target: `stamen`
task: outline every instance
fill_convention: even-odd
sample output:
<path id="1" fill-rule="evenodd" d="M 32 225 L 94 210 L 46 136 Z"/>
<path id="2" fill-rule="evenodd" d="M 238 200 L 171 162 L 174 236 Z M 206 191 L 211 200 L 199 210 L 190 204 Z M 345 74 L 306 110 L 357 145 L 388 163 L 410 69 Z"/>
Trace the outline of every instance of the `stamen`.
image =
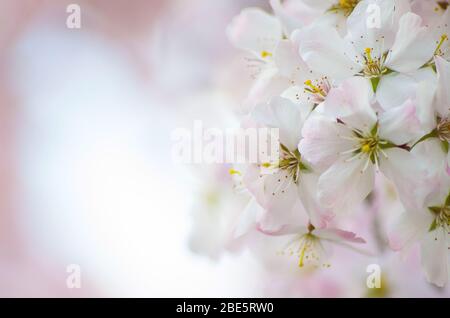
<path id="1" fill-rule="evenodd" d="M 360 0 L 339 0 L 337 4 L 333 5 L 328 11 L 338 13 L 338 12 L 342 12 L 345 17 L 349 16 L 353 11 L 356 6 Z"/>
<path id="2" fill-rule="evenodd" d="M 436 131 L 437 131 L 437 135 L 440 140 L 445 142 L 449 142 L 450 140 L 450 122 L 447 120 L 441 120 L 437 126 Z"/>
<path id="3" fill-rule="evenodd" d="M 371 48 L 366 48 L 364 51 L 364 62 L 365 66 L 362 72 L 365 77 L 370 78 L 379 78 L 389 70 L 384 66 L 384 64 L 387 55 L 383 54 L 379 57 L 375 57 L 375 59 L 372 55 L 373 49 Z"/>
<path id="4" fill-rule="evenodd" d="M 372 49 L 368 48 L 366 48 L 365 51 L 366 56 L 368 61 L 370 62 L 368 63 L 373 63 L 373 61 L 371 55 Z"/>
<path id="5" fill-rule="evenodd" d="M 305 92 L 311 96 L 308 99 L 312 100 L 315 104 L 319 104 L 324 101 L 329 92 L 331 88 L 331 86 L 329 82 L 327 77 L 324 77 L 320 79 L 315 81 L 316 82 L 314 85 L 312 80 L 307 80 L 304 82 L 305 88 L 304 87 Z"/>
<path id="6" fill-rule="evenodd" d="M 443 55 L 443 52 L 441 50 L 442 46 L 444 43 L 444 42 L 448 40 L 448 36 L 447 34 L 443 34 L 440 39 L 440 41 L 439 41 L 436 49 L 434 53 L 434 55 L 441 56 Z"/>
<path id="7" fill-rule="evenodd" d="M 320 87 L 313 85 L 311 80 L 306 80 L 304 84 L 310 88 L 313 93 L 318 93 L 322 95 L 323 96 L 325 96 L 325 93 Z"/>

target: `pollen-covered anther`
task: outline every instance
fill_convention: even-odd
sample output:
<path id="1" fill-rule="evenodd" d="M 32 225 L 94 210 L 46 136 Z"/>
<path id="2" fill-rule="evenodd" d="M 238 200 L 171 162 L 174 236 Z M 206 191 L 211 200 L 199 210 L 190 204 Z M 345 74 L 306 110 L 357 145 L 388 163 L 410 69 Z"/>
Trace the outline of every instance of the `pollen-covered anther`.
<path id="1" fill-rule="evenodd" d="M 269 57 L 272 57 L 272 53 L 271 53 L 267 51 L 263 50 L 262 52 L 261 50 L 261 56 L 264 60 L 265 59 Z"/>

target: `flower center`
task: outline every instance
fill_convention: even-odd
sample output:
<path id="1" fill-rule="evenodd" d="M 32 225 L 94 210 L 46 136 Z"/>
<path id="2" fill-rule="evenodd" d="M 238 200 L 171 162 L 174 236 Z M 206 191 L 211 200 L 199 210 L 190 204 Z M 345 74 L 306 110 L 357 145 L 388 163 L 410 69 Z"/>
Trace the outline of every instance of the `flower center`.
<path id="1" fill-rule="evenodd" d="M 261 167 L 268 170 L 271 173 L 264 173 L 267 174 L 272 174 L 277 173 L 280 169 L 283 173 L 283 176 L 278 178 L 278 184 L 275 189 L 272 190 L 272 195 L 274 196 L 280 193 L 285 193 L 288 188 L 293 184 L 298 184 L 300 181 L 301 173 L 307 173 L 311 171 L 310 169 L 302 160 L 300 152 L 298 150 L 290 151 L 287 147 L 280 143 L 281 152 L 280 155 L 280 159 L 276 162 L 273 163 L 269 162 L 262 163 Z"/>
<path id="2" fill-rule="evenodd" d="M 363 59 L 364 57 L 364 67 L 362 72 L 365 77 L 370 78 L 379 78 L 389 70 L 384 66 L 387 54 L 383 54 L 382 56 L 378 57 L 373 57 L 372 55 L 372 51 L 374 51 L 370 48 L 366 48 L 364 52 Z"/>
<path id="3" fill-rule="evenodd" d="M 430 211 L 435 214 L 435 218 L 430 227 L 429 231 L 435 230 L 436 228 L 441 227 L 442 227 L 448 231 L 450 231 L 450 207 L 447 201 L 447 203 L 442 206 L 434 207 L 429 207 Z"/>
<path id="4" fill-rule="evenodd" d="M 289 242 L 283 252 L 286 251 L 291 255 L 294 255 L 298 257 L 298 266 L 301 268 L 311 265 L 312 267 L 317 268 L 321 266 L 328 269 L 331 265 L 327 263 L 324 263 L 324 251 L 321 243 L 319 238 L 313 234 L 315 228 L 310 224 L 308 227 L 308 233 L 300 235 L 295 236 L 294 239 Z"/>
<path id="5" fill-rule="evenodd" d="M 343 155 L 354 154 L 345 161 L 351 161 L 357 159 L 361 159 L 366 158 L 367 160 L 362 171 L 361 172 L 365 171 L 371 162 L 378 167 L 379 163 L 379 155 L 383 154 L 386 159 L 387 155 L 383 149 L 388 148 L 394 145 L 388 141 L 380 139 L 378 135 L 378 124 L 375 124 L 369 133 L 365 133 L 359 130 L 355 129 L 353 131 L 354 136 L 348 137 L 341 137 L 349 140 L 355 143 L 355 147 L 339 154 Z"/>
<path id="6" fill-rule="evenodd" d="M 447 119 L 441 119 L 438 124 L 436 128 L 437 135 L 440 140 L 446 142 L 450 142 L 450 121 Z"/>
<path id="7" fill-rule="evenodd" d="M 291 151 L 286 147 L 282 144 L 280 144 L 281 150 L 281 159 L 278 164 L 278 168 L 287 172 L 287 175 L 297 184 L 299 180 L 301 171 L 307 171 L 310 169 L 302 162 L 300 153 L 297 148 L 295 151 Z"/>
<path id="8" fill-rule="evenodd" d="M 353 11 L 356 6 L 360 0 L 339 0 L 336 4 L 331 7 L 328 11 L 338 13 L 338 12 L 342 12 L 344 15 L 345 16 L 349 16 Z"/>
<path id="9" fill-rule="evenodd" d="M 327 95 L 331 88 L 331 86 L 327 78 L 328 77 L 323 77 L 322 79 L 315 81 L 308 80 L 304 82 L 305 88 L 304 87 L 305 92 L 310 96 L 307 98 L 316 104 L 319 104 L 324 101 Z"/>

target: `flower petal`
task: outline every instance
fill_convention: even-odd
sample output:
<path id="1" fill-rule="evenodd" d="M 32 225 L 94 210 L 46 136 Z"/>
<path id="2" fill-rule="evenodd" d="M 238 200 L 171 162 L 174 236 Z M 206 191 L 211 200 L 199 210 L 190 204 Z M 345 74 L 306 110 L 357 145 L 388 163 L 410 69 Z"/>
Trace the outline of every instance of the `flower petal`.
<path id="1" fill-rule="evenodd" d="M 271 6 L 275 14 L 280 20 L 283 24 L 285 30 L 288 35 L 293 31 L 311 23 L 322 13 L 321 10 L 316 9 L 311 7 L 307 5 L 302 1 L 290 0 L 281 2 L 281 0 L 270 0 Z"/>
<path id="2" fill-rule="evenodd" d="M 302 131 L 303 138 L 300 142 L 299 147 L 300 154 L 305 157 L 312 165 L 322 169 L 328 169 L 338 158 L 340 153 L 353 148 L 353 142 L 341 137 L 350 137 L 352 134 L 351 130 L 346 126 L 338 123 L 335 119 L 323 116 L 324 115 L 312 113 L 305 122 Z"/>
<path id="3" fill-rule="evenodd" d="M 291 150 L 297 149 L 301 134 L 301 130 L 304 120 L 300 109 L 300 105 L 294 103 L 288 99 L 281 97 L 273 97 L 269 103 L 257 105 L 251 114 L 254 120 L 268 127 L 277 128 L 279 129 L 280 141 L 286 147 Z"/>
<path id="4" fill-rule="evenodd" d="M 352 45 L 341 38 L 336 29 L 321 25 L 314 25 L 303 29 L 293 32 L 292 37 L 300 44 L 300 53 L 303 59 L 312 70 L 322 75 L 326 75 L 337 80 L 344 79 L 357 73 L 363 68 L 356 61 L 357 54 Z"/>
<path id="5" fill-rule="evenodd" d="M 299 225 L 287 224 L 288 225 L 284 225 L 278 229 L 273 231 L 267 230 L 261 227 L 258 227 L 257 230 L 267 235 L 274 236 L 282 236 L 286 235 L 295 234 L 302 235 L 308 233 L 308 231 L 307 227 Z"/>
<path id="6" fill-rule="evenodd" d="M 424 68 L 410 74 L 394 73 L 389 74 L 382 77 L 379 83 L 376 94 L 377 100 L 382 108 L 385 110 L 402 105 L 407 99 L 414 98 L 416 95 L 417 89 L 420 82 L 426 82 L 433 86 L 436 86 L 436 75 L 432 68 Z"/>
<path id="7" fill-rule="evenodd" d="M 421 261 L 426 277 L 429 282 L 441 287 L 445 286 L 448 280 L 448 243 L 448 231 L 441 227 L 426 234 L 421 244 Z"/>
<path id="8" fill-rule="evenodd" d="M 436 57 L 435 59 L 438 76 L 438 84 L 436 96 L 436 109 L 442 118 L 446 118 L 450 116 L 450 62 L 447 61 L 440 57 Z"/>
<path id="9" fill-rule="evenodd" d="M 396 28 L 401 15 L 409 11 L 409 4 L 405 1 L 383 0 L 366 0 L 358 3 L 347 20 L 348 31 L 357 51 L 362 53 L 367 48 L 372 48 L 373 56 L 379 56 L 386 49 L 391 47 L 394 41 Z M 374 8 L 380 11 L 379 20 L 379 25 L 372 26 L 368 23 L 370 18 L 369 14 L 376 14 L 376 11 L 370 11 Z"/>
<path id="10" fill-rule="evenodd" d="M 357 159 L 350 161 L 339 161 L 333 165 L 325 172 L 320 177 L 318 187 L 319 191 L 318 194 L 319 200 L 325 207 L 332 208 L 336 214 L 346 213 L 350 209 L 363 201 L 373 188 L 374 182 L 374 170 L 372 166 L 367 167 L 364 171 L 366 160 L 361 160 Z"/>
<path id="11" fill-rule="evenodd" d="M 280 76 L 287 78 L 289 86 L 299 85 L 303 86 L 303 84 L 309 74 L 309 70 L 307 66 L 300 56 L 298 50 L 298 45 L 290 40 L 281 40 L 277 46 L 274 53 L 274 62 L 278 70 Z"/>
<path id="12" fill-rule="evenodd" d="M 370 131 L 377 121 L 377 116 L 371 105 L 371 101 L 373 97 L 373 91 L 368 80 L 361 77 L 353 77 L 343 82 L 339 87 L 331 89 L 323 105 L 324 113 L 340 120 L 344 122 L 345 124 L 364 132 Z"/>
<path id="13" fill-rule="evenodd" d="M 428 230 L 429 226 L 433 220 L 431 213 L 426 213 L 426 211 L 418 210 L 414 211 L 410 210 L 402 213 L 398 218 L 394 224 L 388 235 L 389 239 L 389 245 L 394 251 L 398 251 L 403 250 L 407 252 L 412 246 L 415 243 L 425 235 Z"/>
<path id="14" fill-rule="evenodd" d="M 334 215 L 330 209 L 326 209 L 320 206 L 318 202 L 317 193 L 317 187 L 319 176 L 314 173 L 303 173 L 300 178 L 298 189 L 299 196 L 303 206 L 310 220 L 311 225 L 312 224 L 317 228 L 322 228 L 326 226 L 332 219 Z"/>
<path id="15" fill-rule="evenodd" d="M 395 41 L 390 51 L 385 65 L 396 71 L 406 73 L 414 71 L 426 64 L 433 56 L 435 48 L 435 42 L 433 38 L 429 33 L 428 28 L 422 25 L 422 21 L 421 17 L 413 13 L 409 12 L 402 16 L 399 23 L 399 29 L 396 36 Z"/>
<path id="16" fill-rule="evenodd" d="M 424 194 L 420 190 L 424 188 L 424 184 L 426 181 L 426 172 L 421 162 L 412 153 L 400 148 L 392 148 L 383 150 L 386 156 L 380 155 L 379 161 L 380 163 L 380 169 L 386 177 L 394 183 L 398 191 L 400 199 L 404 206 L 411 209 L 421 205 L 419 204 L 424 201 Z"/>
<path id="17" fill-rule="evenodd" d="M 416 112 L 416 104 L 411 100 L 407 100 L 403 105 L 389 110 L 379 116 L 379 135 L 382 139 L 387 140 L 397 145 L 401 145 L 406 144 L 424 135 L 421 123 Z"/>
<path id="18" fill-rule="evenodd" d="M 226 31 L 231 43 L 238 48 L 255 53 L 259 58 L 264 52 L 272 54 L 277 44 L 282 38 L 282 27 L 278 19 L 262 10 L 258 8 L 246 8 L 237 16 L 231 22 Z"/>
<path id="19" fill-rule="evenodd" d="M 336 242 L 361 243 L 366 243 L 366 242 L 363 238 L 356 236 L 356 234 L 352 232 L 342 230 L 333 228 L 328 228 L 324 229 L 320 229 L 314 230 L 314 234 L 322 239 L 324 239 Z"/>

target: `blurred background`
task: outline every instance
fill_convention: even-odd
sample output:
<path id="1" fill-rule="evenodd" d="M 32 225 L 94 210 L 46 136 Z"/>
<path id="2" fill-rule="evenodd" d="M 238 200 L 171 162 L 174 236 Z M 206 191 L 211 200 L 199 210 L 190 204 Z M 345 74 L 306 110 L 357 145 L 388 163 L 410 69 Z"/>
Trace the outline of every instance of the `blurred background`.
<path id="1" fill-rule="evenodd" d="M 174 164 L 171 159 L 171 132 L 178 127 L 192 128 L 194 120 L 200 119 L 210 127 L 237 127 L 242 113 L 241 105 L 251 84 L 251 78 L 243 54 L 231 47 L 225 35 L 225 27 L 242 8 L 254 5 L 268 8 L 267 1 L 233 0 L 0 0 L 0 178 L 0 297 L 59 297 L 241 297 L 266 296 L 365 296 L 365 266 L 347 267 L 357 278 L 356 282 L 344 283 L 342 275 L 328 274 L 310 278 L 288 271 L 272 269 L 279 265 L 271 261 L 264 262 L 247 249 L 225 247 L 230 223 L 249 198 L 234 195 L 227 167 Z M 405 276 L 419 267 L 416 259 L 412 271 L 392 265 L 406 283 L 400 295 L 449 295 L 446 291 L 434 289 L 422 281 Z M 81 28 L 67 28 L 67 5 L 75 3 L 81 8 Z M 67 283 L 72 263 L 81 269 L 81 288 L 69 288 Z M 269 245 L 263 239 L 256 250 Z M 391 263 L 388 257 L 378 262 Z M 389 295 L 385 288 L 380 296 Z"/>
<path id="2" fill-rule="evenodd" d="M 189 246 L 189 237 L 192 226 L 192 204 L 199 192 L 198 179 L 201 169 L 176 165 L 171 162 L 171 131 L 177 127 L 191 128 L 193 120 L 206 117 L 217 126 L 225 120 L 233 120 L 232 111 L 245 87 L 233 88 L 232 70 L 236 62 L 236 51 L 229 46 L 224 30 L 229 21 L 249 1 L 88 0 L 68 1 L 54 0 L 0 0 L 0 135 L 2 154 L 0 158 L 1 183 L 0 216 L 0 296 L 205 296 L 250 295 L 239 279 L 230 282 L 229 275 L 245 275 L 240 262 L 230 259 L 219 265 L 207 259 L 195 257 Z M 77 3 L 81 9 L 81 29 L 69 29 L 66 25 L 68 4 Z M 82 276 L 80 289 L 66 287 L 67 267 L 70 263 L 79 265 Z"/>

